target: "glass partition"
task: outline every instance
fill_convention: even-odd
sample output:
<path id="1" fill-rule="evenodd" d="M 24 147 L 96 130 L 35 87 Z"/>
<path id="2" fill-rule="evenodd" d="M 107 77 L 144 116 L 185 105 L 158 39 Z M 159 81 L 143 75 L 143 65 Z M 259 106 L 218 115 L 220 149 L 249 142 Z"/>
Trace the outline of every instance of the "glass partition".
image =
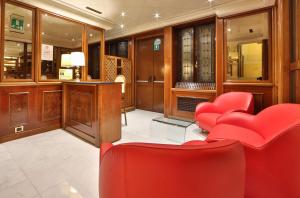
<path id="1" fill-rule="evenodd" d="M 226 33 L 227 59 L 227 69 L 226 74 L 227 80 L 268 80 L 269 64 L 269 59 L 271 46 L 270 45 L 271 41 L 270 37 L 269 20 L 270 16 L 268 11 L 263 13 L 255 14 L 247 16 L 230 19 L 226 20 L 226 24 L 225 29 Z"/>
<path id="2" fill-rule="evenodd" d="M 100 79 L 100 69 L 101 59 L 100 61 L 101 53 L 101 47 L 102 31 L 89 27 L 87 29 L 88 53 L 88 80 L 91 79 Z"/>
<path id="3" fill-rule="evenodd" d="M 32 79 L 32 56 L 33 24 L 33 11 L 28 9 L 11 4 L 5 2 L 5 19 L 4 42 L 4 54 L 3 77 L 4 80 L 23 79 Z"/>
<path id="4" fill-rule="evenodd" d="M 82 52 L 82 39 L 83 25 L 61 18 L 46 14 L 42 14 L 41 19 L 41 76 L 41 80 L 54 79 L 65 79 L 65 77 L 60 75 L 62 73 L 68 73 L 68 77 L 70 72 L 66 72 L 67 68 L 61 68 L 61 60 L 62 54 L 69 54 L 72 52 Z M 76 75 L 72 75 L 74 79 Z"/>

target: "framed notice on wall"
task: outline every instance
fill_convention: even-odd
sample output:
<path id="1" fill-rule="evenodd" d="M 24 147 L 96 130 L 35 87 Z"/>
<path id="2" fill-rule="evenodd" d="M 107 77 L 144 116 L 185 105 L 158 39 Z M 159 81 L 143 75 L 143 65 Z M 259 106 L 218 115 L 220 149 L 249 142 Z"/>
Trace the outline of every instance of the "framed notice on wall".
<path id="1" fill-rule="evenodd" d="M 59 79 L 62 80 L 72 80 L 73 78 L 73 70 L 71 69 L 59 69 Z"/>
<path id="2" fill-rule="evenodd" d="M 53 45 L 50 45 L 42 44 L 41 59 L 45 61 L 53 61 Z"/>
<path id="3" fill-rule="evenodd" d="M 10 31 L 20 33 L 24 33 L 24 17 L 19 15 L 13 14 L 10 17 Z"/>

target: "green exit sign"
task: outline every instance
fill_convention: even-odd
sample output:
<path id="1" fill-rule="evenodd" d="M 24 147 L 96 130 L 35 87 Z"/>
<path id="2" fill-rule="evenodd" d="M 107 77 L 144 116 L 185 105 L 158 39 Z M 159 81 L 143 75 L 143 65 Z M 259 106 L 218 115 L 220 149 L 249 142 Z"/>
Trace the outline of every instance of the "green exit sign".
<path id="1" fill-rule="evenodd" d="M 154 51 L 159 51 L 160 49 L 161 41 L 162 40 L 158 38 L 154 40 L 154 44 L 153 45 Z"/>
<path id="2" fill-rule="evenodd" d="M 13 14 L 12 16 L 11 14 L 10 21 L 10 30 L 15 32 L 24 33 L 24 17 L 22 16 L 17 15 Z"/>

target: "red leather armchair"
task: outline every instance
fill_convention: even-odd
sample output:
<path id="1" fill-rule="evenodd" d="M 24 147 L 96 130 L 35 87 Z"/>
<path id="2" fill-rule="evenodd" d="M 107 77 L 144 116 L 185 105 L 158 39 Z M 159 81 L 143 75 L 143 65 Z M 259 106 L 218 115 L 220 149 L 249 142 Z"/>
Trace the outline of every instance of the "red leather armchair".
<path id="1" fill-rule="evenodd" d="M 218 119 L 217 124 L 208 136 L 207 142 L 211 141 L 227 139 L 238 140 L 244 145 L 246 160 L 246 183 L 245 198 L 296 198 L 300 197 L 300 109 L 300 105 L 294 104 L 281 104 L 270 107 L 264 110 L 255 116 L 238 112 L 229 114 Z"/>
<path id="2" fill-rule="evenodd" d="M 251 114 L 253 113 L 254 109 L 254 103 L 253 96 L 251 93 L 243 92 L 228 92 L 230 93 L 225 93 L 216 98 L 214 102 L 213 103 L 207 102 L 201 103 L 196 107 L 195 114 L 195 119 L 200 128 L 205 129 L 203 130 L 211 131 L 212 129 L 216 124 L 218 118 L 224 114 L 234 112 L 236 111 L 241 112 L 245 112 Z"/>
<path id="3" fill-rule="evenodd" d="M 242 146 L 236 141 L 227 140 L 198 146 L 192 145 L 183 145 L 179 146 L 173 145 L 141 144 L 126 144 L 114 146 L 105 144 L 101 146 L 100 185 L 100 198 L 202 198 L 243 198 L 244 194 L 244 173 L 245 169 L 244 152 Z"/>

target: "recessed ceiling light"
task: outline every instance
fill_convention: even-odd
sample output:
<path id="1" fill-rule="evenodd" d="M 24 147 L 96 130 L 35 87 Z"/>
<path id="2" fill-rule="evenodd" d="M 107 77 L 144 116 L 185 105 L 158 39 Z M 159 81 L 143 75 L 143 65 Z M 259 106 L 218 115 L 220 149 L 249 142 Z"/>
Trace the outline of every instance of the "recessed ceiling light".
<path id="1" fill-rule="evenodd" d="M 228 28 L 227 31 L 230 32 L 232 31 L 231 28 Z"/>
<path id="2" fill-rule="evenodd" d="M 121 14 L 122 17 L 126 16 L 126 13 L 123 11 Z"/>
<path id="3" fill-rule="evenodd" d="M 44 31 L 43 33 L 42 31 L 42 35 L 45 35 Z"/>
<path id="4" fill-rule="evenodd" d="M 75 188 L 71 186 L 70 188 L 70 192 L 75 194 L 79 193 L 78 192 Z"/>
<path id="5" fill-rule="evenodd" d="M 208 0 L 209 3 L 211 3 L 215 0 Z"/>
<path id="6" fill-rule="evenodd" d="M 93 34 L 89 34 L 90 37 L 93 37 Z"/>
<path id="7" fill-rule="evenodd" d="M 49 15 L 47 14 L 43 15 L 47 17 Z"/>
<path id="8" fill-rule="evenodd" d="M 123 29 L 125 26 L 126 25 L 122 24 L 119 26 Z"/>
<path id="9" fill-rule="evenodd" d="M 28 27 L 30 27 L 32 25 L 28 23 L 27 26 Z"/>
<path id="10" fill-rule="evenodd" d="M 154 16 L 154 18 L 158 18 L 156 19 L 160 18 L 160 14 L 159 13 L 155 13 Z"/>
<path id="11" fill-rule="evenodd" d="M 75 38 L 72 38 L 73 43 L 75 40 Z"/>

